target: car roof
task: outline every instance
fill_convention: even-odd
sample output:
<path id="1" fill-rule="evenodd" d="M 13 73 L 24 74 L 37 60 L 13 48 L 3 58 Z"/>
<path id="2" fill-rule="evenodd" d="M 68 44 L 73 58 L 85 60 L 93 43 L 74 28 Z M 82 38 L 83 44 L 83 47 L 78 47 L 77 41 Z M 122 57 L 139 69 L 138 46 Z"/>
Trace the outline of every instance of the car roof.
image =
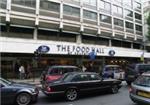
<path id="1" fill-rule="evenodd" d="M 118 65 L 105 65 L 105 67 L 121 67 Z"/>
<path id="2" fill-rule="evenodd" d="M 55 68 L 79 68 L 77 66 L 67 65 L 53 65 L 55 66 L 50 66 L 48 67 Z"/>

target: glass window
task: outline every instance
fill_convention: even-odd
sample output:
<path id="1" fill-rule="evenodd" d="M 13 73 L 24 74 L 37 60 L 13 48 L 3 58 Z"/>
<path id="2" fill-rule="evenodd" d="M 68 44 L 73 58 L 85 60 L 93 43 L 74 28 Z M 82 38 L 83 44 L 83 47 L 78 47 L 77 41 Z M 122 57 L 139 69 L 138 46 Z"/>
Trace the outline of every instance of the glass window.
<path id="1" fill-rule="evenodd" d="M 133 23 L 128 22 L 124 22 L 126 23 L 126 28 L 130 28 L 133 29 Z"/>
<path id="2" fill-rule="evenodd" d="M 114 5 L 113 8 L 113 12 L 118 14 L 123 15 L 123 9 L 120 7 Z"/>
<path id="3" fill-rule="evenodd" d="M 142 19 L 140 14 L 136 13 L 135 14 L 135 18 L 141 20 Z"/>
<path id="4" fill-rule="evenodd" d="M 111 17 L 110 16 L 102 15 L 101 13 L 100 17 L 100 21 L 108 23 L 111 23 Z"/>
<path id="5" fill-rule="evenodd" d="M 123 0 L 123 3 L 131 7 L 132 5 L 132 0 Z"/>
<path id="6" fill-rule="evenodd" d="M 136 25 L 136 30 L 138 31 L 142 31 L 142 26 L 138 25 Z"/>
<path id="7" fill-rule="evenodd" d="M 60 10 L 60 5 L 57 3 L 46 1 L 41 0 L 40 4 L 40 8 L 52 11 L 59 12 Z"/>
<path id="8" fill-rule="evenodd" d="M 94 74 L 90 74 L 89 76 L 89 80 L 100 80 L 100 77 L 98 75 Z"/>
<path id="9" fill-rule="evenodd" d="M 12 3 L 22 5 L 31 7 L 35 7 L 36 1 L 37 0 L 12 0 Z"/>
<path id="10" fill-rule="evenodd" d="M 134 5 L 134 9 L 141 9 L 141 4 L 137 2 L 135 2 Z"/>
<path id="11" fill-rule="evenodd" d="M 88 81 L 88 76 L 86 74 L 82 74 L 80 75 L 76 75 L 72 80 L 73 82 L 84 81 Z"/>
<path id="12" fill-rule="evenodd" d="M 114 24 L 116 25 L 123 26 L 123 20 L 118 19 L 114 18 Z"/>
<path id="13" fill-rule="evenodd" d="M 97 0 L 83 0 L 83 3 L 90 5 L 96 6 L 97 2 Z"/>
<path id="14" fill-rule="evenodd" d="M 83 17 L 88 19 L 97 20 L 97 13 L 85 10 L 83 12 Z"/>
<path id="15" fill-rule="evenodd" d="M 150 87 L 150 76 L 146 76 L 142 75 L 141 77 L 140 75 L 134 83 L 135 84 L 141 86 Z"/>
<path id="16" fill-rule="evenodd" d="M 75 17 L 80 17 L 80 9 L 78 8 L 73 7 L 65 5 L 64 6 L 64 10 L 63 8 L 64 14 L 68 15 L 77 16 Z"/>
<path id="17" fill-rule="evenodd" d="M 102 1 L 103 0 L 100 0 L 100 8 L 107 10 L 109 10 L 109 12 L 111 8 L 109 7 L 111 7 L 110 3 Z"/>
<path id="18" fill-rule="evenodd" d="M 133 17 L 133 12 L 129 10 L 125 9 L 125 16 Z"/>

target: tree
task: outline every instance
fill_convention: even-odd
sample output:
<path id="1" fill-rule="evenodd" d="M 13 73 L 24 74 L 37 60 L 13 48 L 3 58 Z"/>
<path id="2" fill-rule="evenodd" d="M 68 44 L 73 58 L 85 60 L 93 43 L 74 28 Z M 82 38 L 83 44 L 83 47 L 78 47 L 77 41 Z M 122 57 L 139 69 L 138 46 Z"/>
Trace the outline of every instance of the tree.
<path id="1" fill-rule="evenodd" d="M 147 19 L 148 30 L 148 34 L 147 37 L 150 42 L 150 13 L 149 11 L 149 15 Z"/>

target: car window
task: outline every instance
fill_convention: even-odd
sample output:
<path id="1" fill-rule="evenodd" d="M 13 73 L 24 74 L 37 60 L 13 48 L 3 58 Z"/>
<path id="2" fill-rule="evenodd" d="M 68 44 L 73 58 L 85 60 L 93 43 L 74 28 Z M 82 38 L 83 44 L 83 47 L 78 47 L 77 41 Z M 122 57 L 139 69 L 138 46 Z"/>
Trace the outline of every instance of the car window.
<path id="1" fill-rule="evenodd" d="M 81 75 L 76 75 L 72 80 L 73 82 L 84 81 L 88 81 L 88 75 L 84 74 L 79 74 Z"/>
<path id="2" fill-rule="evenodd" d="M 95 74 L 90 74 L 89 76 L 89 80 L 100 80 L 99 76 Z"/>
<path id="3" fill-rule="evenodd" d="M 150 65 L 139 65 L 139 72 L 145 72 L 150 71 Z"/>
<path id="4" fill-rule="evenodd" d="M 49 73 L 49 74 L 54 75 L 59 75 L 63 74 L 63 69 L 61 68 L 52 68 L 50 72 Z"/>
<path id="5" fill-rule="evenodd" d="M 150 76 L 141 76 L 136 79 L 138 80 L 135 80 L 134 84 L 141 86 L 143 86 L 150 87 Z"/>

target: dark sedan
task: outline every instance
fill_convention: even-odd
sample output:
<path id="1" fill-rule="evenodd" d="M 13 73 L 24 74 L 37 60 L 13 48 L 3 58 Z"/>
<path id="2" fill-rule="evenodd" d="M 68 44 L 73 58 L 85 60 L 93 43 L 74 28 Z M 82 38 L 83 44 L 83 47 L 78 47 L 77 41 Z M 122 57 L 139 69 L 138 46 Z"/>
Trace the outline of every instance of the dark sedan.
<path id="1" fill-rule="evenodd" d="M 62 77 L 58 80 L 49 82 L 50 83 L 45 83 L 42 87 L 43 92 L 48 96 L 52 96 L 61 95 L 65 96 L 67 100 L 71 101 L 76 100 L 80 93 L 96 91 L 102 90 L 111 91 L 113 93 L 117 93 L 119 89 L 121 86 L 121 81 L 119 80 L 111 79 L 103 80 L 97 73 L 83 72 L 69 72 L 71 73 L 67 73 Z"/>
<path id="2" fill-rule="evenodd" d="M 28 84 L 21 84 L 13 82 L 8 81 L 2 78 L 0 78 L 0 86 L 1 90 L 0 88 L 1 94 L 1 103 L 4 104 L 10 104 L 8 105 L 12 104 L 23 105 L 27 105 L 31 103 L 32 102 L 36 102 L 37 100 L 39 91 L 38 90 L 36 87 Z"/>

